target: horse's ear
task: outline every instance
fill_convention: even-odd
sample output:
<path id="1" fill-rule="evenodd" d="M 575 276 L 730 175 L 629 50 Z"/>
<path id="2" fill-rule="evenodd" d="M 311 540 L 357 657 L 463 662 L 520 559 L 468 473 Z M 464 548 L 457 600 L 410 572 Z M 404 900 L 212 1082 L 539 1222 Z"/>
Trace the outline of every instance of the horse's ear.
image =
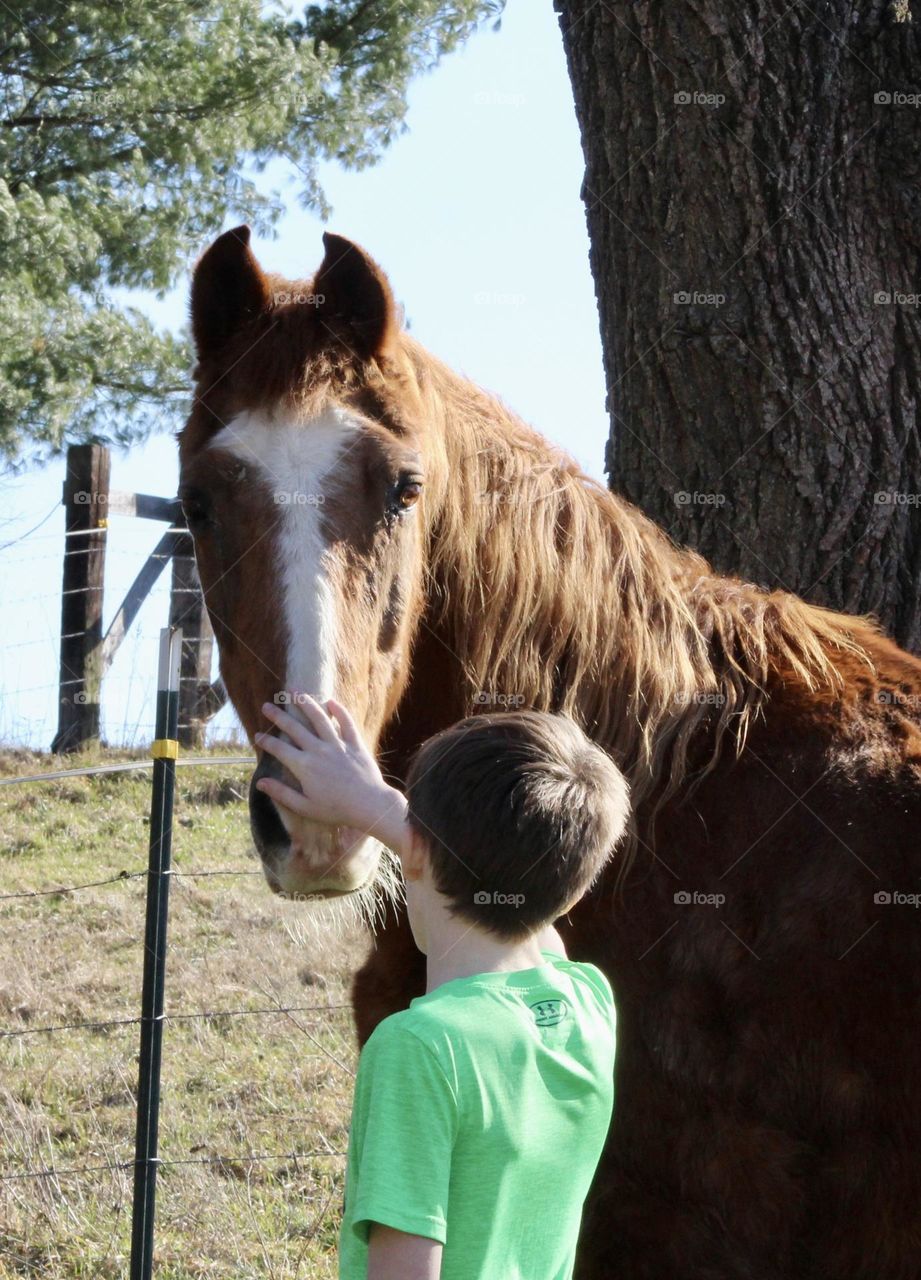
<path id="1" fill-rule="evenodd" d="M 199 359 L 216 353 L 247 322 L 263 311 L 269 303 L 270 295 L 268 284 L 249 246 L 250 227 L 243 225 L 221 235 L 206 251 L 198 261 L 193 275 L 190 303 L 192 333 Z"/>
<path id="2" fill-rule="evenodd" d="M 348 331 L 344 339 L 353 344 L 357 353 L 364 358 L 391 355 L 397 341 L 400 325 L 391 288 L 384 272 L 364 250 L 346 238 L 327 232 L 323 236 L 325 257 L 316 275 L 313 286 L 320 318 L 330 325 L 334 320 Z"/>

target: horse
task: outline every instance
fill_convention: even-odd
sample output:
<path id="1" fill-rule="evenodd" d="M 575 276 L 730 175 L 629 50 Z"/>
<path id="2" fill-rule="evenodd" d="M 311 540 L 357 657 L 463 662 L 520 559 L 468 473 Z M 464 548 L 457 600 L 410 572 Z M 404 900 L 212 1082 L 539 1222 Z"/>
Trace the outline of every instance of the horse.
<path id="1" fill-rule="evenodd" d="M 577 1280 L 884 1280 L 914 1280 L 921 1272 L 921 948 L 918 841 L 921 812 L 921 663 L 887 638 L 873 618 L 846 615 L 714 571 L 485 392 L 444 365 L 404 331 L 387 275 L 361 247 L 327 232 L 317 274 L 294 281 L 262 271 L 243 226 L 220 236 L 196 263 L 191 290 L 195 404 L 180 436 L 181 494 L 228 694 L 250 737 L 268 727 L 260 706 L 294 687 L 347 703 L 390 778 L 401 780 L 411 751 L 427 736 L 467 714 L 522 705 L 572 716 L 618 763 L 630 779 L 634 808 L 630 837 L 592 892 L 559 923 L 570 956 L 602 967 L 618 1002 L 615 1121 L 584 1212 Z M 253 786 L 248 799 L 253 837 L 273 892 L 363 905 L 378 916 L 371 951 L 353 979 L 358 1041 L 424 989 L 424 964 L 410 937 L 387 852 L 368 835 L 317 826 L 276 806 Z M 253 780 L 282 771 L 259 748 Z"/>

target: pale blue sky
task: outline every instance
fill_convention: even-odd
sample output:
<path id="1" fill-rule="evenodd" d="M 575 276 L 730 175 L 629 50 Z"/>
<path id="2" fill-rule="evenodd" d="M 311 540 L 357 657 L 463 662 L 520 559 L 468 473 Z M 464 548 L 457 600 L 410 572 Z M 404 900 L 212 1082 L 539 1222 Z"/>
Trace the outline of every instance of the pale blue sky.
<path id="1" fill-rule="evenodd" d="M 551 439 L 567 448 L 590 473 L 601 478 L 607 422 L 597 317 L 580 192 L 582 155 L 561 42 L 550 0 L 509 0 L 500 33 L 487 28 L 411 88 L 407 132 L 374 168 L 353 174 L 325 164 L 321 179 L 334 212 L 326 226 L 363 244 L 385 268 L 416 338 L 457 369 L 491 390 Z M 0 627 L 0 742 L 48 748 L 56 726 L 56 687 L 59 639 L 63 514 L 59 507 L 37 532 L 0 552 L 4 605 Z M 110 742 L 144 742 L 151 736 L 157 633 L 167 619 L 166 571 L 124 644 L 106 681 L 103 700 L 104 734 Z M 322 256 L 322 221 L 299 208 L 285 168 L 275 164 L 258 181 L 287 195 L 289 209 L 274 239 L 253 244 L 264 266 L 296 277 L 313 273 Z M 18 538 L 51 511 L 61 494 L 63 462 L 3 482 L 0 546 Z M 113 517 L 110 524 L 104 622 L 107 626 L 127 587 L 163 529 L 151 522 Z M 178 477 L 174 441 L 167 434 L 113 460 L 112 488 L 173 495 Z M 187 277 L 167 299 L 135 298 L 160 324 L 184 325 Z M 236 723 L 231 711 L 224 711 L 213 728 L 223 737 Z"/>

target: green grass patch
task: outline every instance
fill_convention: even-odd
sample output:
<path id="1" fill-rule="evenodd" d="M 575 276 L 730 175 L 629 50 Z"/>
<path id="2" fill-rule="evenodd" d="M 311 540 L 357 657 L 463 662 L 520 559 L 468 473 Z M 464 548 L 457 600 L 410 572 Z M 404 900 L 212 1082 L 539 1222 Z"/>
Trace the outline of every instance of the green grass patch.
<path id="1" fill-rule="evenodd" d="M 217 765 L 178 769 L 172 866 L 176 872 L 221 872 L 203 877 L 178 873 L 171 882 L 170 921 L 164 1042 L 156 1255 L 159 1280 L 236 1276 L 237 1280 L 333 1280 L 355 1052 L 349 997 L 350 977 L 368 944 L 358 927 L 335 926 L 305 906 L 271 896 L 252 851 L 245 802 L 249 767 Z M 0 1277 L 117 1278 L 125 1276 L 130 1246 L 131 1172 L 123 1167 L 68 1177 L 67 1170 L 123 1164 L 133 1159 L 139 1028 L 136 1023 L 35 1033 L 41 1027 L 135 1018 L 139 1014 L 151 771 L 0 787 L 0 1030 L 33 1033 L 0 1037 L 0 1177 Z M 19 751 L 0 751 L 0 778 L 61 768 L 62 759 Z M 140 753 L 94 751 L 66 760 L 66 768 L 144 757 Z M 55 1169 L 55 1176 L 11 1180 L 8 1175 Z M 74 891 L 68 886 L 113 878 L 115 882 Z M 46 895 L 3 899 L 1 895 L 51 889 Z M 225 746 L 211 749 L 214 756 L 236 753 Z"/>

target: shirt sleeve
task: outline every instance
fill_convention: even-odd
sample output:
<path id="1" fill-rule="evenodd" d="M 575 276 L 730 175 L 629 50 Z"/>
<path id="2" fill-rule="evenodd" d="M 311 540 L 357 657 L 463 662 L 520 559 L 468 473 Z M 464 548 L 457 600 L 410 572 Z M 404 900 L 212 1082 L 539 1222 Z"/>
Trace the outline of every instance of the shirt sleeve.
<path id="1" fill-rule="evenodd" d="M 609 980 L 603 972 L 595 966 L 590 964 L 581 965 L 582 974 L 593 984 L 603 1003 L 613 1010 L 615 1003 L 615 997 Z"/>
<path id="2" fill-rule="evenodd" d="M 351 1127 L 345 1217 L 350 1229 L 365 1243 L 373 1222 L 445 1243 L 452 1150 L 457 1131 L 457 1106 L 454 1091 L 432 1049 L 412 1031 L 382 1023 L 361 1052 L 356 1083 Z"/>

